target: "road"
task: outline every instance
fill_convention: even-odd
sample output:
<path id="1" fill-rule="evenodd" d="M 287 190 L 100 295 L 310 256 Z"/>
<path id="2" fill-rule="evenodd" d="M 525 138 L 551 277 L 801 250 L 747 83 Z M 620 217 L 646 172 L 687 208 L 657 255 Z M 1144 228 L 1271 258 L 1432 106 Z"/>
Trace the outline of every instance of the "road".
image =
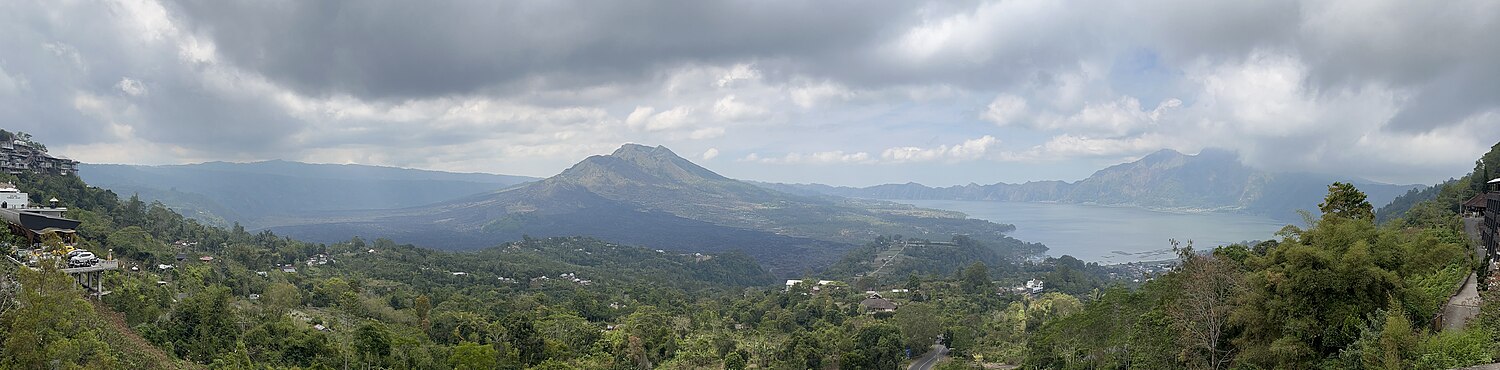
<path id="1" fill-rule="evenodd" d="M 1443 330 L 1461 330 L 1472 319 L 1479 314 L 1480 297 L 1477 291 L 1476 276 L 1471 273 L 1458 293 L 1449 300 L 1443 307 Z"/>
<path id="2" fill-rule="evenodd" d="M 1481 302 L 1477 289 L 1478 277 L 1472 273 L 1467 278 L 1463 286 L 1456 295 L 1452 296 L 1442 308 L 1443 312 L 1442 330 L 1461 330 L 1471 320 L 1478 315 Z M 1463 220 L 1466 232 L 1470 238 L 1477 242 L 1480 238 L 1478 230 L 1481 218 L 1468 217 Z M 1477 251 L 1482 257 L 1484 251 L 1481 246 Z"/>
<path id="3" fill-rule="evenodd" d="M 929 352 L 926 353 L 914 360 L 912 364 L 908 368 L 908 370 L 929 370 L 939 362 L 948 353 L 948 349 L 941 344 L 934 344 Z"/>

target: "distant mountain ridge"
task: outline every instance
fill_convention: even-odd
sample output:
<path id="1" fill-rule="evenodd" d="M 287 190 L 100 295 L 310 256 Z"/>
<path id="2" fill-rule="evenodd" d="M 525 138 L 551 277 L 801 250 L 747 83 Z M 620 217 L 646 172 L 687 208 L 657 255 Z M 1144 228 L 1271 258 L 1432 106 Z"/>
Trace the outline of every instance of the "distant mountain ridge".
<path id="1" fill-rule="evenodd" d="M 936 188 L 914 183 L 877 185 L 863 188 L 830 186 L 818 184 L 760 184 L 769 188 L 806 195 L 816 194 L 875 199 L 1021 201 L 1028 202 L 1056 202 L 1126 206 L 1171 210 L 1241 212 L 1291 220 L 1297 219 L 1297 210 L 1314 210 L 1325 194 L 1327 185 L 1337 181 L 1352 182 L 1368 195 L 1371 203 L 1378 207 L 1418 186 L 1381 184 L 1365 180 L 1306 173 L 1276 173 L 1259 170 L 1242 164 L 1235 153 L 1221 150 L 1207 149 L 1196 155 L 1187 155 L 1168 149 L 1154 153 L 1132 162 L 1107 167 L 1078 182 L 1043 181 L 1014 184 L 969 185 Z"/>
<path id="2" fill-rule="evenodd" d="M 276 223 L 276 219 L 296 216 L 307 211 L 338 211 L 400 208 L 429 204 L 500 189 L 536 179 L 531 177 L 470 173 L 457 173 L 389 167 L 341 164 L 314 164 L 285 161 L 264 161 L 248 163 L 212 162 L 198 164 L 154 166 L 100 164 L 80 164 L 79 176 L 92 185 L 112 190 L 125 197 L 138 193 L 146 201 L 160 201 L 188 216 L 218 224 L 239 222 L 251 228 Z"/>
<path id="3" fill-rule="evenodd" d="M 368 237 L 381 236 L 441 249 L 471 249 L 529 237 L 585 235 L 628 244 L 644 245 L 673 250 L 711 252 L 740 249 L 781 274 L 792 274 L 836 260 L 844 251 L 882 235 L 900 234 L 945 240 L 959 234 L 968 234 L 977 239 L 993 242 L 1010 253 L 1037 253 L 1045 247 L 1024 243 L 1003 235 L 1014 227 L 975 219 L 953 212 L 921 209 L 892 203 L 802 196 L 776 191 L 722 176 L 682 158 L 666 148 L 628 144 L 608 155 L 591 156 L 553 177 L 503 190 L 432 205 L 387 211 L 325 215 L 271 228 L 278 233 L 315 241 L 346 239 L 353 234 Z"/>

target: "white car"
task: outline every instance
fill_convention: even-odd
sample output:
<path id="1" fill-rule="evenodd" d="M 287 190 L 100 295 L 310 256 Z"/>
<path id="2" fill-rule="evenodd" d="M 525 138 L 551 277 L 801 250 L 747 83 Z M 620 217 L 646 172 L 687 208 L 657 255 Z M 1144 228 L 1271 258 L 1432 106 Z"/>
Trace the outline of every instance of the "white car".
<path id="1" fill-rule="evenodd" d="M 69 267 L 79 267 L 92 266 L 98 262 L 98 258 L 93 253 L 86 251 L 81 251 L 83 252 L 70 253 L 71 257 L 69 257 L 68 262 Z"/>

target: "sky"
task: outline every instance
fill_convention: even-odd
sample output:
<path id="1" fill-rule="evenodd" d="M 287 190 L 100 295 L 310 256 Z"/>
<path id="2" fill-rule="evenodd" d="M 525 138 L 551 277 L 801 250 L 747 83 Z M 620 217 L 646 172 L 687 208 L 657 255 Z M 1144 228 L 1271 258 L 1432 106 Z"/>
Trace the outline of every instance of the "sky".
<path id="1" fill-rule="evenodd" d="M 916 182 L 932 185 L 1081 179 L 1101 168 L 1167 148 L 1193 154 L 1205 148 L 1231 149 L 1248 165 L 1272 171 L 1319 172 L 1396 183 L 1433 183 L 1469 172 L 1475 159 L 1500 140 L 1500 4 L 1487 0 L 1422 1 L 1285 1 L 1113 0 L 893 1 L 406 1 L 12 0 L 0 2 L 0 128 L 31 133 L 55 154 L 90 163 L 168 164 L 276 159 L 539 176 L 553 175 L 589 155 L 609 153 L 625 142 L 662 146 L 729 177 L 767 181 L 847 185 Z"/>

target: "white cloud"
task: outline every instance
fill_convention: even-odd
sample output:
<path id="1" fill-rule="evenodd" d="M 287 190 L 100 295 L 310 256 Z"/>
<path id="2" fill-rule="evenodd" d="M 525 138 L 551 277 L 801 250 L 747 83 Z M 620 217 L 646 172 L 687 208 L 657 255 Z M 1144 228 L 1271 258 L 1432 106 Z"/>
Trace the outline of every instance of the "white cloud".
<path id="1" fill-rule="evenodd" d="M 820 82 L 803 82 L 796 86 L 791 88 L 789 94 L 793 102 L 798 106 L 804 108 L 813 108 L 827 101 L 844 100 L 851 99 L 854 95 L 853 91 L 844 86 L 827 81 Z"/>
<path id="2" fill-rule="evenodd" d="M 653 107 L 637 107 L 626 119 L 626 124 L 634 129 L 648 131 L 662 131 L 682 128 L 688 126 L 694 121 L 693 108 L 685 106 L 679 106 L 672 109 L 656 113 Z"/>
<path id="3" fill-rule="evenodd" d="M 727 130 L 722 127 L 707 127 L 694 130 L 688 133 L 687 137 L 692 140 L 703 140 L 717 138 L 723 136 Z"/>
<path id="4" fill-rule="evenodd" d="M 720 155 L 720 151 L 716 148 L 710 148 L 703 153 L 700 156 L 704 161 L 716 159 Z"/>
<path id="5" fill-rule="evenodd" d="M 716 118 L 726 121 L 738 121 L 763 117 L 768 113 L 766 109 L 761 107 L 752 105 L 737 101 L 735 95 L 729 95 L 715 102 L 713 108 L 713 112 Z"/>
<path id="6" fill-rule="evenodd" d="M 848 164 L 873 163 L 871 156 L 866 152 L 857 152 L 849 153 L 839 150 L 807 153 L 791 152 L 779 157 L 763 157 L 753 152 L 740 161 L 772 164 Z"/>
<path id="7" fill-rule="evenodd" d="M 923 162 L 940 160 L 951 161 L 965 161 L 985 158 L 992 148 L 998 146 L 1000 140 L 988 135 L 979 138 L 968 140 L 954 146 L 942 145 L 932 148 L 910 147 L 895 147 L 884 150 L 880 156 L 883 161 L 892 163 Z"/>
<path id="8" fill-rule="evenodd" d="M 987 107 L 986 111 L 982 114 L 981 118 L 995 123 L 1002 126 L 1013 124 L 1026 115 L 1027 104 L 1025 99 L 1012 94 L 1001 94 L 994 99 Z"/>
<path id="9" fill-rule="evenodd" d="M 139 96 L 147 94 L 147 89 L 142 82 L 127 77 L 122 79 L 114 86 L 119 90 L 130 96 Z"/>
<path id="10" fill-rule="evenodd" d="M 752 81 L 761 79 L 760 72 L 751 65 L 747 64 L 736 64 L 726 72 L 716 81 L 715 85 L 721 88 L 734 87 L 737 81 Z"/>

